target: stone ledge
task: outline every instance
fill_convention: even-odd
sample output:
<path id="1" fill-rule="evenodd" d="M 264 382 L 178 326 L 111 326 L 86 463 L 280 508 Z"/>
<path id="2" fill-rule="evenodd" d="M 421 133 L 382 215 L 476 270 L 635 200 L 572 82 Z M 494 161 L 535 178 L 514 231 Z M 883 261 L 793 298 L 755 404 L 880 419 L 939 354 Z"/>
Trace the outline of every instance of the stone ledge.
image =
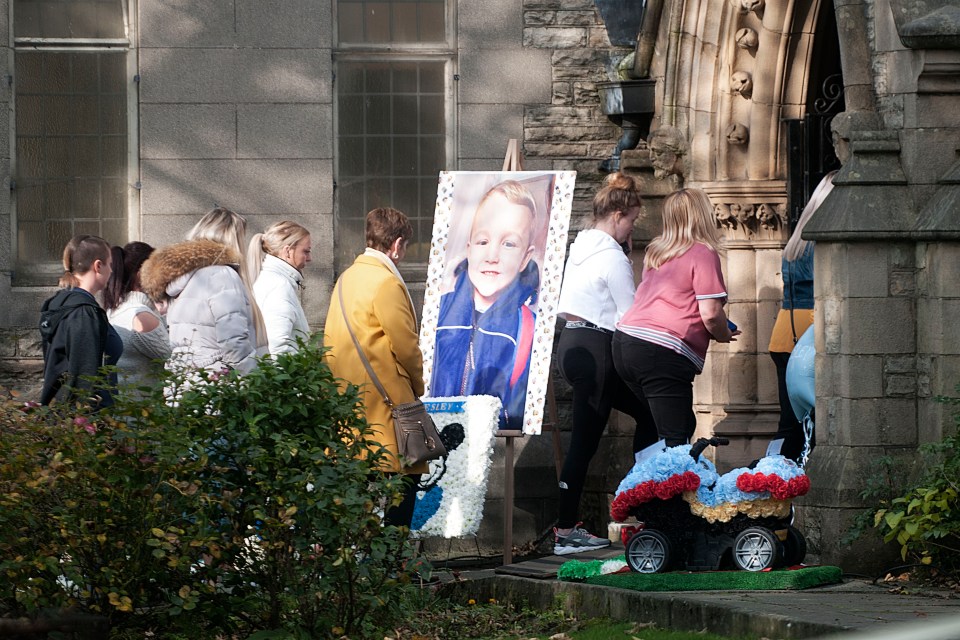
<path id="1" fill-rule="evenodd" d="M 501 603 L 527 607 L 546 611 L 561 606 L 565 612 L 582 619 L 595 618 L 652 623 L 661 628 L 676 630 L 704 631 L 731 637 L 762 637 L 787 639 L 808 638 L 851 629 L 850 625 L 825 623 L 772 612 L 756 612 L 754 606 L 740 606 L 739 601 L 747 602 L 744 592 L 717 593 L 656 593 L 632 591 L 578 583 L 530 579 L 499 575 L 448 585 L 445 589 L 447 594 L 484 602 L 492 598 Z M 797 592 L 782 592 L 788 597 L 798 598 Z M 787 612 L 786 602 L 781 602 L 777 608 Z"/>

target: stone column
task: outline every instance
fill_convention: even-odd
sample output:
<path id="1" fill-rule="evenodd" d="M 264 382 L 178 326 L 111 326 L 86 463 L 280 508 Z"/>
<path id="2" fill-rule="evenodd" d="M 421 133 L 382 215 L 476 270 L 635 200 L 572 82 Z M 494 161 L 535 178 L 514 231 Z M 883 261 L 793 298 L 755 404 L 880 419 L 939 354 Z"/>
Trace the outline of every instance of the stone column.
<path id="1" fill-rule="evenodd" d="M 844 97 L 847 111 L 874 111 L 876 103 L 871 65 L 871 55 L 870 44 L 867 38 L 868 31 L 866 13 L 870 3 L 866 0 L 834 0 L 838 30 L 841 58 L 841 64 L 845 88 Z"/>
<path id="2" fill-rule="evenodd" d="M 914 245 L 906 235 L 914 217 L 913 203 L 900 162 L 900 145 L 896 131 L 851 131 L 851 156 L 834 180 L 835 187 L 805 228 L 804 238 L 817 241 L 815 266 L 816 385 L 816 448 L 808 469 L 813 487 L 799 509 L 801 526 L 814 548 L 820 547 L 822 561 L 874 571 L 889 565 L 895 549 L 881 546 L 875 535 L 862 540 L 855 555 L 843 541 L 857 515 L 873 505 L 859 496 L 868 482 L 883 471 L 876 461 L 884 456 L 899 460 L 899 468 L 909 468 L 918 443 L 916 401 L 918 372 L 916 330 L 916 261 Z"/>

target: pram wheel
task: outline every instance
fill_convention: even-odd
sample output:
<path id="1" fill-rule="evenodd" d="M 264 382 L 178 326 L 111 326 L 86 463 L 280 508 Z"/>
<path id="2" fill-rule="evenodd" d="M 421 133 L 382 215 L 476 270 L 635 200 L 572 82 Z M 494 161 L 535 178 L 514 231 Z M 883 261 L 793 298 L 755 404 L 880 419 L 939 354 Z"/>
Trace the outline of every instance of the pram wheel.
<path id="1" fill-rule="evenodd" d="M 627 543 L 626 552 L 626 560 L 632 571 L 643 573 L 656 573 L 665 571 L 671 562 L 671 545 L 669 540 L 666 536 L 655 530 L 641 530 L 634 534 Z"/>
<path id="2" fill-rule="evenodd" d="M 751 571 L 760 571 L 774 567 L 780 559 L 780 543 L 776 536 L 768 529 L 760 527 L 749 527 L 738 534 L 735 539 L 733 547 L 733 559 L 736 566 L 742 570 Z"/>
<path id="3" fill-rule="evenodd" d="M 787 527 L 786 539 L 783 543 L 783 557 L 785 566 L 793 566 L 802 563 L 806 555 L 807 549 L 807 545 L 804 537 L 799 530 L 792 526 Z"/>

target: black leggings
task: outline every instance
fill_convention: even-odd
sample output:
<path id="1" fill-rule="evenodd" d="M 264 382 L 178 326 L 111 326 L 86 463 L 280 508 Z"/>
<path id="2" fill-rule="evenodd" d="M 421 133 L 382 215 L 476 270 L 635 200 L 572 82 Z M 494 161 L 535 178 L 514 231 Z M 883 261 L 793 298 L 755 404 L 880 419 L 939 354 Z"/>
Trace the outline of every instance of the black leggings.
<path id="1" fill-rule="evenodd" d="M 611 350 L 611 333 L 589 327 L 563 328 L 558 347 L 559 371 L 573 389 L 571 440 L 560 478 L 560 492 L 557 527 L 564 529 L 572 527 L 578 523 L 580 500 L 590 461 L 595 454 L 613 408 L 631 415 L 637 424 L 633 440 L 633 451 L 638 451 L 658 440 L 648 410 L 626 386 L 614 368 Z"/>
<path id="2" fill-rule="evenodd" d="M 801 423 L 797 420 L 789 398 L 786 381 L 786 369 L 791 354 L 782 352 L 769 352 L 776 366 L 780 412 L 778 431 L 773 439 L 784 439 L 780 451 L 782 455 L 799 463 L 805 442 L 805 438 Z M 811 451 L 815 443 L 815 439 L 811 435 Z"/>
<path id="3" fill-rule="evenodd" d="M 689 358 L 672 350 L 616 331 L 613 341 L 613 353 L 616 369 L 626 384 L 648 409 L 660 438 L 665 440 L 666 446 L 676 446 L 688 443 L 696 428 L 696 419 L 693 409 L 692 383 L 698 372 L 697 368 Z"/>

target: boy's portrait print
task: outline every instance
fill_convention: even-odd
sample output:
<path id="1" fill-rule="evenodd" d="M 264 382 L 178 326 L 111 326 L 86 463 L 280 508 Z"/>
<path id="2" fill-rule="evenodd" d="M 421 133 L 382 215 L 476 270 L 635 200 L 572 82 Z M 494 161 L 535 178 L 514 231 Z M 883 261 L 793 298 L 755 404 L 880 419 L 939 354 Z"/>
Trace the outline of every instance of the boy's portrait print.
<path id="1" fill-rule="evenodd" d="M 543 404 L 549 377 L 551 350 L 575 178 L 575 172 L 443 172 L 440 179 L 420 338 L 428 397 L 491 395 L 502 399 L 499 429 L 539 433 L 543 416 Z"/>

